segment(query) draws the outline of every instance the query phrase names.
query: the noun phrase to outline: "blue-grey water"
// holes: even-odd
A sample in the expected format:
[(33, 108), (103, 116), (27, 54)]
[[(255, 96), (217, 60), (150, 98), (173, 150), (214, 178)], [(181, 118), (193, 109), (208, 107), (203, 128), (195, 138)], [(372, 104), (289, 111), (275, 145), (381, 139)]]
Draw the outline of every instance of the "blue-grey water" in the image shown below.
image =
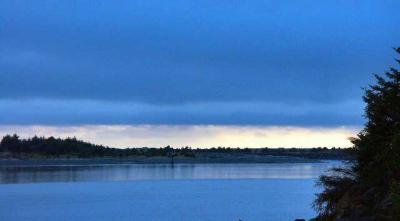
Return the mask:
[(337, 166), (341, 163), (333, 160), (320, 163), (244, 164), (177, 164), (173, 166), (166, 164), (91, 165), (47, 166), (0, 166), (0, 220), (137, 220), (208, 220), (212, 221), (235, 220), (251, 221), (256, 220), (293, 220), (297, 218), (312, 218), (315, 214), (310, 205), (318, 190), (315, 186), (315, 181), (318, 176), (333, 166)]

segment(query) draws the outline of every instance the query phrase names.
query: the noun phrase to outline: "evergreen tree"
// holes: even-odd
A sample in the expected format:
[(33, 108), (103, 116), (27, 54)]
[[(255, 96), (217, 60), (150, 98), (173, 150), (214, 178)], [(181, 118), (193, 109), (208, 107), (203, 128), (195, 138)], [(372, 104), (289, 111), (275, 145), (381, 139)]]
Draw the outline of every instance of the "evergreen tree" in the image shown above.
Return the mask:
[[(340, 216), (344, 217), (349, 216), (372, 216), (380, 220), (395, 220), (396, 208), (400, 208), (400, 93), (400, 73), (396, 68), (392, 68), (382, 76), (375, 75), (376, 79), (376, 85), (371, 85), (365, 89), (365, 94), (363, 98), (367, 105), (365, 111), (365, 116), (367, 120), (365, 127), (356, 137), (352, 139), (357, 156), (357, 162), (349, 169), (335, 169), (333, 175), (320, 177), (319, 184), (323, 186), (324, 190), (317, 198), (315, 202), (315, 208), (320, 212), (320, 219), (325, 220), (333, 220)], [(396, 48), (396, 52), (400, 54), (400, 48)], [(345, 204), (345, 200), (352, 203)], [(351, 212), (346, 215), (346, 210)], [(400, 60), (396, 60), (399, 64)]]

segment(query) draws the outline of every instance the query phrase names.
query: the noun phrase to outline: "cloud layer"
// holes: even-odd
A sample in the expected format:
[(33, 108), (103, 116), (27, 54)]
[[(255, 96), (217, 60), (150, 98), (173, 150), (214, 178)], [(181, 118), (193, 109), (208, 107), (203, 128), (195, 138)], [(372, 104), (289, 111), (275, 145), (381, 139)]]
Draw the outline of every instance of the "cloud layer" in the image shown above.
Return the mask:
[(43, 1), (39, 4), (31, 1), (0, 1), (0, 124), (49, 125), (115, 124), (216, 125), (272, 125), (317, 126), (362, 125), (361, 87), (366, 86), (372, 79), (371, 73), (381, 72), (393, 64), (390, 48), (397, 45), (400, 38), (398, 1), (365, 1), (361, 4), (349, 1), (183, 1), (73, 1)]
[(62, 125), (103, 124), (152, 124), (189, 125), (260, 125), (325, 126), (358, 125), (362, 124), (361, 111), (363, 103), (356, 101), (346, 101), (326, 104), (304, 103), (294, 103), (238, 102), (213, 102), (161, 105), (131, 102), (121, 102), (82, 100), (0, 100), (0, 115), (5, 116), (0, 119), (0, 124), (22, 124), (26, 125), (33, 124)]

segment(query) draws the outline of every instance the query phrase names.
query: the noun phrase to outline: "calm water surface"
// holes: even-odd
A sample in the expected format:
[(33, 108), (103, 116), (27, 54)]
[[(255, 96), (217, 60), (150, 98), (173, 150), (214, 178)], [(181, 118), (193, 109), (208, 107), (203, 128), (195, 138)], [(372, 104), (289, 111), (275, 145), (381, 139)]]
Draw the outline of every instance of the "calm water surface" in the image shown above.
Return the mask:
[(266, 164), (177, 164), (173, 165), (169, 164), (135, 164), (93, 165), (29, 166), (0, 166), (0, 183), (32, 183), (57, 182), (105, 181), (152, 180), (189, 179), (275, 179), (279, 178), (286, 179), (310, 179), (318, 176), (329, 168), (340, 163), (337, 161), (328, 161), (321, 163), (288, 163)]
[(170, 165), (154, 164), (62, 166), (31, 166), (17, 167), (6, 166), (0, 167), (0, 220), (211, 220), (215, 221), (232, 220), (293, 220), (297, 218), (310, 218), (315, 215), (311, 205), (314, 195), (318, 190), (315, 186), (315, 179), (326, 170), (341, 163), (337, 161), (329, 161), (321, 163), (255, 164), (182, 164)]

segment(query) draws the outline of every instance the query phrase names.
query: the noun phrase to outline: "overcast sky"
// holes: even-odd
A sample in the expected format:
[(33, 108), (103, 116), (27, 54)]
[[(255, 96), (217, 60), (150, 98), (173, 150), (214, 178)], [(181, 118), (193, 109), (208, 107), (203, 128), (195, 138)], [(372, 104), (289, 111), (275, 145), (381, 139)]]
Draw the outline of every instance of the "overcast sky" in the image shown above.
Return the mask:
[[(227, 133), (233, 128), (248, 127), (268, 130), (293, 127), (320, 132), (319, 128), (330, 129), (347, 128), (346, 134), (353, 133), (363, 125), (362, 88), (373, 82), (372, 73), (381, 73), (395, 64), (392, 47), (400, 46), (400, 1), (288, 1), (207, 1), (147, 1), (0, 1), (0, 132), (22, 132), (40, 126), (44, 128), (59, 128), (51, 131), (56, 137), (61, 128), (91, 128), (128, 126), (146, 128), (151, 132), (151, 128), (179, 130), (179, 125), (185, 125), (184, 130), (196, 132), (199, 126), (206, 128), (212, 125)], [(166, 141), (154, 142), (154, 137), (148, 136), (148, 142), (155, 145), (164, 145)], [(168, 135), (171, 143), (180, 138)], [(108, 144), (118, 144), (110, 138)], [(217, 145), (217, 139), (208, 145)], [(310, 141), (311, 146), (321, 144)], [(266, 140), (258, 144), (269, 144)]]

